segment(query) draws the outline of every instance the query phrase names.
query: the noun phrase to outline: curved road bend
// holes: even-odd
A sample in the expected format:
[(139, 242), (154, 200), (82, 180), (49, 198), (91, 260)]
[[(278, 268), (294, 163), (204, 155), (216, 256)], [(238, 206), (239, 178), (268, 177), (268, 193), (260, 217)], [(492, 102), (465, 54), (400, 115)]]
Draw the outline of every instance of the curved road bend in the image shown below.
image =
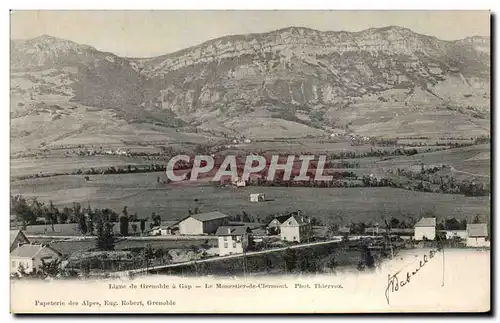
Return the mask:
[[(301, 244), (259, 251), (250, 252), (225, 256), (220, 256), (204, 259), (171, 264), (165, 265), (155, 266), (147, 268), (140, 268), (138, 269), (121, 271), (109, 273), (112, 276), (125, 276), (131, 273), (137, 273), (149, 271), (182, 266), (191, 265), (198, 263), (218, 261), (228, 259), (241, 257), (246, 256), (269, 253), (278, 251), (282, 251), (288, 249), (288, 248), (293, 249), (306, 247), (318, 245), (334, 243), (340, 242), (343, 240), (341, 238), (325, 241), (317, 242)], [(353, 240), (359, 237), (353, 237), (349, 240)]]

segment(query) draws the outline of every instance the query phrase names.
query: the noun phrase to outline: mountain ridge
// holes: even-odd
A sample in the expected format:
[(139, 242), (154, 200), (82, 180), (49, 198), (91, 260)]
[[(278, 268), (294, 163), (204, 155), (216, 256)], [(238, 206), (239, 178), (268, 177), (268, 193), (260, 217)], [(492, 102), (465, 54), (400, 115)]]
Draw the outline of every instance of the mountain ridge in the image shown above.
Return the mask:
[[(11, 80), (15, 80), (12, 93), (11, 116), (32, 115), (40, 109), (40, 102), (62, 102), (63, 107), (78, 104), (90, 109), (98, 109), (128, 124), (152, 124), (162, 127), (190, 126), (216, 135), (275, 136), (323, 136), (336, 131), (378, 136), (411, 135), (419, 131), (419, 122), (432, 124), (426, 132), (437, 135), (470, 132), (474, 134), (489, 132), (490, 37), (473, 36), (451, 41), (416, 33), (407, 28), (394, 26), (367, 29), (359, 32), (319, 31), (309, 28), (292, 26), (264, 33), (223, 36), (176, 52), (149, 58), (128, 58), (97, 50), (93, 47), (49, 36), (42, 36), (23, 41), (11, 40)], [(443, 129), (452, 124), (457, 124), (457, 130)]]

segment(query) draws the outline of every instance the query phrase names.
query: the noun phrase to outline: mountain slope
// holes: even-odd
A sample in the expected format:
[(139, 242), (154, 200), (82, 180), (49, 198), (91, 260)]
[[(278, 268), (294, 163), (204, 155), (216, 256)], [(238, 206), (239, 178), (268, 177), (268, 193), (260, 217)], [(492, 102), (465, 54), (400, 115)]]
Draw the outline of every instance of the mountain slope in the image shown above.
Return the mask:
[(71, 101), (100, 109), (111, 109), (117, 118), (129, 124), (146, 122), (166, 126), (178, 126), (184, 123), (219, 134), (243, 134), (254, 137), (298, 137), (308, 135), (325, 135), (336, 129), (365, 135), (400, 136), (420, 135), (439, 136), (471, 136), (489, 133), (490, 69), (490, 39), (482, 37), (471, 37), (457, 41), (445, 41), (416, 33), (402, 27), (387, 27), (355, 32), (323, 32), (306, 28), (291, 27), (262, 34), (226, 36), (174, 53), (152, 58), (131, 59), (101, 52), (91, 47), (44, 36), (32, 40), (11, 42), (12, 55), (11, 64), (12, 72), (25, 73), (73, 68), (72, 73), (65, 77)]

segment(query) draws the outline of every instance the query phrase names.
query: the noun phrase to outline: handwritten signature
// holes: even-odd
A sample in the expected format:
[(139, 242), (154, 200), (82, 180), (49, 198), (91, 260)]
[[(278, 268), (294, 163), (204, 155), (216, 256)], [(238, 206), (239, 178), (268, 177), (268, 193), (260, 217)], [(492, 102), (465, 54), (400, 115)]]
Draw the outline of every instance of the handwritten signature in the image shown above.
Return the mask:
[(436, 252), (441, 251), (441, 249), (434, 250), (430, 250), (428, 254), (424, 254), (422, 258), (419, 263), (418, 268), (410, 272), (406, 272), (405, 278), (401, 279), (397, 277), (401, 272), (401, 270), (392, 275), (388, 275), (388, 283), (387, 287), (385, 291), (385, 296), (388, 304), (390, 304), (390, 294), (393, 293), (398, 292), (401, 288), (405, 286), (411, 282), (411, 277), (415, 276), (420, 270), (422, 268), (435, 256)]

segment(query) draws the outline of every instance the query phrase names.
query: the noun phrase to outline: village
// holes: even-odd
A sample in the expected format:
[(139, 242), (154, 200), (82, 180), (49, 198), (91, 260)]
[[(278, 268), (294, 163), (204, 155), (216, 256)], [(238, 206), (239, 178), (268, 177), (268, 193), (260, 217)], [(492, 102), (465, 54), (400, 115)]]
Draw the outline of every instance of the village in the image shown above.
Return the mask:
[[(157, 218), (147, 223), (140, 221), (141, 231), (139, 235), (136, 222), (110, 224), (111, 228), (108, 236), (80, 235), (58, 235), (50, 232), (49, 225), (35, 225), (10, 229), (10, 274), (17, 278), (28, 277), (95, 276), (124, 275), (134, 273), (144, 273), (208, 261), (212, 262), (229, 258), (268, 254), (293, 249), (313, 249), (317, 246), (328, 244), (333, 246), (348, 243), (356, 249), (385, 251), (387, 257), (399, 249), (418, 248), (434, 246), (458, 248), (490, 248), (488, 224), (478, 217), (471, 223), (452, 225), (438, 223), (435, 217), (422, 217), (411, 227), (398, 225), (397, 220), (386, 221), (381, 225), (352, 224), (343, 226), (323, 224), (312, 216), (306, 216), (300, 210), (274, 217), (265, 223), (238, 221), (221, 211), (199, 212), (190, 210), (186, 216), (178, 221), (162, 221)], [(248, 199), (253, 203), (265, 203), (266, 197), (261, 193), (251, 193)], [(52, 226), (52, 232), (60, 232), (60, 226), (78, 225), (69, 223)], [(111, 247), (106, 247), (106, 239), (112, 240)], [(76, 247), (83, 243), (85, 247)]]

